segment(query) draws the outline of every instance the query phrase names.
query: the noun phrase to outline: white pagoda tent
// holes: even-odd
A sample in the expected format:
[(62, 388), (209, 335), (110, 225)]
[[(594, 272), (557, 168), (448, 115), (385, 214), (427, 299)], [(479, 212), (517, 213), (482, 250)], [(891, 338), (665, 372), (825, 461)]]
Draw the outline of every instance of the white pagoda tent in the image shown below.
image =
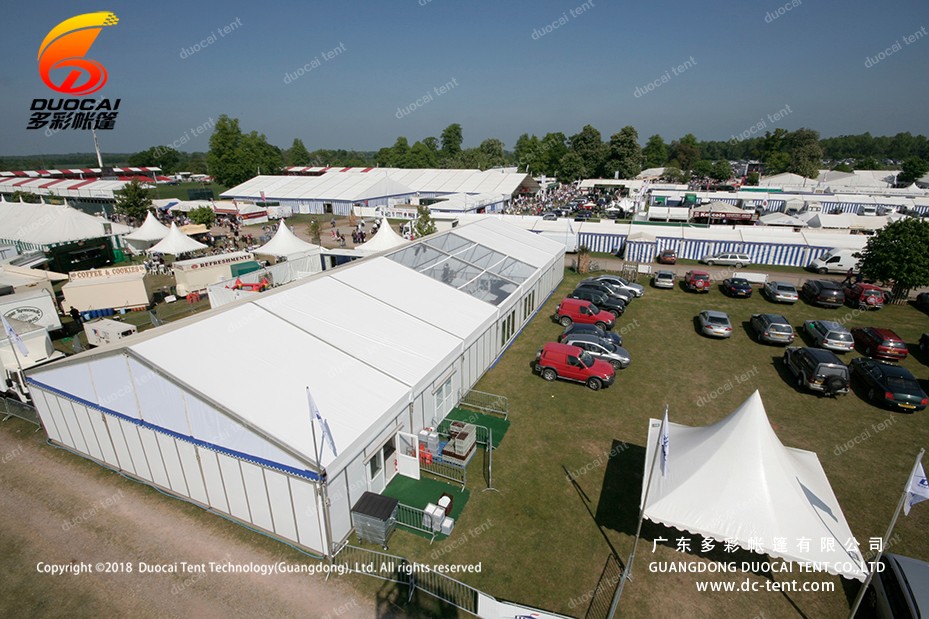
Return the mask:
[(377, 232), (370, 240), (356, 247), (357, 250), (372, 253), (393, 249), (405, 244), (409, 243), (409, 241), (400, 236), (396, 231), (392, 229), (386, 218), (382, 219)]
[(662, 476), (660, 459), (653, 456), (661, 430), (661, 420), (651, 419), (643, 485), (644, 517), (654, 522), (720, 541), (730, 540), (742, 548), (764, 553), (787, 561), (805, 563), (832, 574), (864, 581), (868, 569), (860, 553), (850, 541), (854, 538), (816, 453), (783, 446), (770, 424), (760, 395), (757, 390), (734, 412), (711, 426), (691, 427), (669, 422), (666, 476)]
[(177, 228), (176, 224), (172, 222), (169, 232), (161, 241), (146, 250), (149, 253), (156, 253), (176, 255), (193, 252), (207, 247), (206, 245), (195, 240), (187, 236)]
[(259, 254), (269, 255), (277, 257), (291, 257), (300, 256), (313, 253), (320, 253), (320, 247), (316, 245), (309, 243), (297, 237), (287, 226), (285, 220), (282, 219), (274, 236), (266, 243), (253, 252)]

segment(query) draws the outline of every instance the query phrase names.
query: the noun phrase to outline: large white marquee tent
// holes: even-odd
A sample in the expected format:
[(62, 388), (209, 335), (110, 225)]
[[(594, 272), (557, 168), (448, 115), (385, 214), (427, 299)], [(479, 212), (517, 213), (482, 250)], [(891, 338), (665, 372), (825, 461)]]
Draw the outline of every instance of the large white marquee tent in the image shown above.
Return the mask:
[[(868, 571), (860, 552), (849, 548), (853, 535), (815, 452), (783, 446), (770, 424), (760, 395), (757, 390), (735, 411), (715, 424), (703, 427), (690, 427), (670, 422), (667, 474), (662, 476), (660, 458), (654, 457), (662, 421), (651, 419), (643, 484), (644, 517), (654, 522), (721, 541), (732, 540), (744, 549), (759, 551), (787, 561), (804, 562), (829, 573), (863, 581)], [(646, 496), (646, 487), (650, 478), (651, 484)]]
[[(364, 491), (380, 492), (401, 466), (401, 435), (437, 425), (493, 362), (559, 283), (563, 273), (564, 247), (492, 218), (421, 239), (391, 252), (358, 261), (173, 324), (38, 369), (28, 376), (38, 412), (51, 440), (134, 477), (324, 555), (351, 532), (350, 508)], [(339, 455), (325, 447), (316, 461), (306, 395), (307, 387), (330, 427)], [(214, 359), (237, 360), (220, 364), (204, 363), (204, 350)]]

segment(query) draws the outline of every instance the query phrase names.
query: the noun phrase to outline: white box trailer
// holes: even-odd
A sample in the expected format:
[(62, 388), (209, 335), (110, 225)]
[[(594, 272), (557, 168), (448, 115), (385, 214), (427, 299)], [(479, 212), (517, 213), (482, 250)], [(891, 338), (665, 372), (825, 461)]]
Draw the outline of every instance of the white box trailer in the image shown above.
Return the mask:
[(12, 318), (27, 323), (36, 324), (50, 331), (61, 329), (62, 325), (55, 302), (51, 294), (46, 289), (37, 289), (33, 291), (0, 296), (0, 313), (8, 319)]
[(130, 336), (136, 333), (138, 329), (135, 325), (104, 318), (99, 319), (84, 323), (84, 331), (89, 345), (94, 346), (100, 346), (115, 342)]
[(184, 296), (195, 291), (205, 291), (209, 285), (232, 277), (231, 266), (236, 263), (254, 261), (254, 255), (250, 252), (233, 252), (200, 258), (175, 262), (173, 266), (178, 296)]
[[(151, 286), (142, 265), (137, 265), (130, 267), (123, 267), (70, 273), (72, 280), (61, 288), (65, 298), (63, 306), (66, 310), (73, 306), (81, 312), (100, 310), (139, 309), (151, 304), (152, 296)], [(78, 277), (77, 273), (86, 273), (90, 275)]]

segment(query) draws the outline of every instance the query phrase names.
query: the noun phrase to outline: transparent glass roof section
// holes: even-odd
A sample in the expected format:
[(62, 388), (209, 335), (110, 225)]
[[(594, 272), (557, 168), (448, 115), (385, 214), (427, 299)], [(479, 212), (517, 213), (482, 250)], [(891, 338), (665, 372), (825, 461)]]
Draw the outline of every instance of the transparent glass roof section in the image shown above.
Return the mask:
[(449, 232), (433, 239), (410, 246), (391, 254), (387, 257), (434, 279), (493, 305), (498, 305), (516, 291), (520, 284), (533, 274), (535, 270), (532, 266), (485, 246)]

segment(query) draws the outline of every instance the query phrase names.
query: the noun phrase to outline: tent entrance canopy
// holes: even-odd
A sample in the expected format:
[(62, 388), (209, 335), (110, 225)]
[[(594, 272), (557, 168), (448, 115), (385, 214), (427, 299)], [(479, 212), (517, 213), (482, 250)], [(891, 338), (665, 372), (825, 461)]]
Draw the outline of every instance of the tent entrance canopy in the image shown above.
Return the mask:
[(645, 499), (645, 487), (650, 476), (651, 484), (643, 514), (654, 522), (793, 562), (808, 564), (812, 569), (864, 581), (867, 569), (850, 529), (817, 456), (814, 452), (784, 447), (771, 427), (757, 390), (735, 411), (715, 424), (698, 428), (669, 423), (670, 442), (667, 475), (662, 478), (660, 463), (653, 455), (660, 431), (661, 420), (650, 420), (641, 502)]

